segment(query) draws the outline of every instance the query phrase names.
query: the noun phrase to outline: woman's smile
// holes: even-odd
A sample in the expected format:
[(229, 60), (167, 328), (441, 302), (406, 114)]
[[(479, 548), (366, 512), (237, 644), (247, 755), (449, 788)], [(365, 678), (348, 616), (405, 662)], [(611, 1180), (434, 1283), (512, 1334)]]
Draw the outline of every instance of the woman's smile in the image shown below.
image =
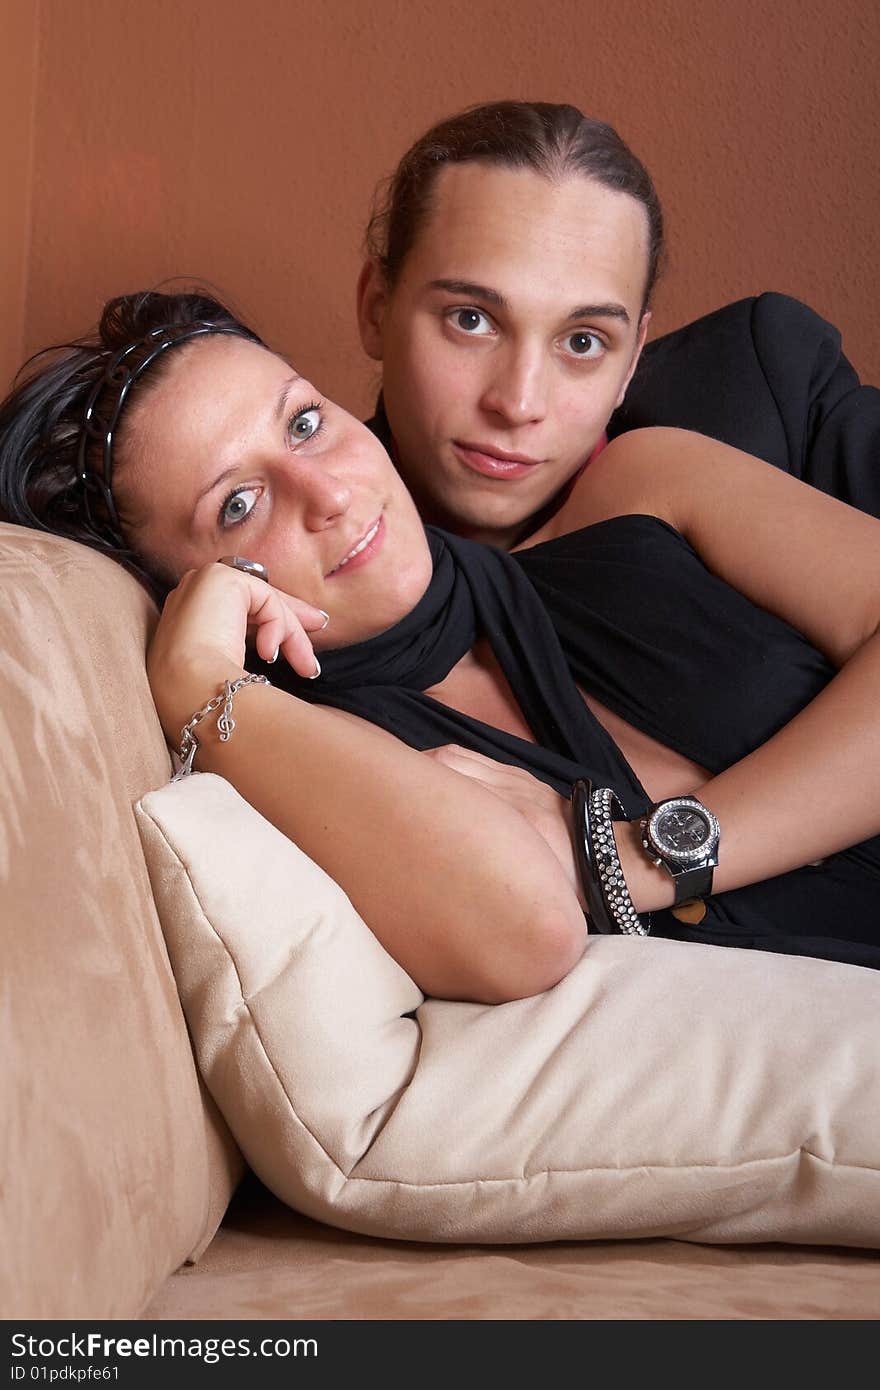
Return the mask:
[[(331, 614), (327, 641), (339, 646), (355, 642), (396, 623), (421, 597), (431, 576), (431, 558), (422, 524), (404, 484), (381, 444), (361, 422), (327, 400), (315, 405), (314, 387), (291, 372), (289, 364), (268, 350), (239, 338), (209, 338), (189, 349), (180, 347), (168, 370), (129, 414), (133, 446), (131, 464), (118, 470), (118, 486), (140, 548), (165, 572), (177, 577), (234, 549), (267, 566), (275, 587)], [(217, 504), (225, 516), (236, 502), (244, 514), (218, 531), (215, 522)], [(227, 502), (210, 501), (225, 487)], [(200, 509), (194, 499), (207, 496)]]
[(368, 564), (381, 548), (387, 535), (383, 517), (381, 513), (356, 543), (326, 576), (327, 579), (332, 579)]

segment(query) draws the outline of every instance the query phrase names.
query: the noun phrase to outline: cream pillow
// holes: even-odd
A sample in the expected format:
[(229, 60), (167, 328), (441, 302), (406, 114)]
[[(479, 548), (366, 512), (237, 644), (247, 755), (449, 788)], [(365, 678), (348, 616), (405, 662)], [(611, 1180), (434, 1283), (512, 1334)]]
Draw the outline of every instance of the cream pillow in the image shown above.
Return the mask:
[(880, 975), (862, 967), (647, 938), (594, 937), (571, 975), (542, 996), (495, 1007), (427, 999), (373, 937), (340, 888), (217, 776), (198, 774), (143, 797), (136, 812), (155, 897), (202, 1076), (250, 1164), (276, 1195), (308, 1216), (366, 1234), (431, 1241), (529, 1242), (561, 1239), (666, 1236), (708, 1242), (786, 1241), (880, 1246), (880, 1075), (877, 1028)]

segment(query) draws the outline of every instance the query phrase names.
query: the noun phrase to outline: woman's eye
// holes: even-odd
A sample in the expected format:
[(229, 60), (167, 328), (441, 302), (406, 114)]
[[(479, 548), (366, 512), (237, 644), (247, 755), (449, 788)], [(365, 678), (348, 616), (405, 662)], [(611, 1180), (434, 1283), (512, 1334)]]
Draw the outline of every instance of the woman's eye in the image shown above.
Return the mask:
[(314, 436), (321, 427), (322, 419), (319, 407), (312, 405), (291, 418), (288, 428), (289, 437), (292, 443), (297, 444), (304, 442)]
[(259, 489), (248, 488), (230, 494), (223, 503), (221, 507), (219, 520), (222, 527), (229, 527), (244, 521), (253, 509), (259, 494)]
[(451, 317), (455, 326), (462, 331), (470, 335), (481, 336), (492, 331), (492, 325), (486, 314), (473, 308), (464, 308), (452, 311)]
[(589, 358), (597, 358), (605, 352), (605, 344), (596, 334), (584, 331), (579, 331), (568, 336), (565, 341), (566, 349), (574, 355)]

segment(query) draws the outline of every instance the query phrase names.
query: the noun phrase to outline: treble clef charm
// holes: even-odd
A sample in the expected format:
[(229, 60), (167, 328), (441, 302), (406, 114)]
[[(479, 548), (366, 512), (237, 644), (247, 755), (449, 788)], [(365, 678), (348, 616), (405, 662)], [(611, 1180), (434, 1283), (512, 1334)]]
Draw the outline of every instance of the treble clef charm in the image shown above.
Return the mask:
[(235, 728), (235, 722), (232, 717), (232, 710), (234, 691), (231, 681), (226, 680), (224, 684), (224, 705), (222, 713), (218, 718), (217, 724), (220, 740), (224, 742), (228, 740)]

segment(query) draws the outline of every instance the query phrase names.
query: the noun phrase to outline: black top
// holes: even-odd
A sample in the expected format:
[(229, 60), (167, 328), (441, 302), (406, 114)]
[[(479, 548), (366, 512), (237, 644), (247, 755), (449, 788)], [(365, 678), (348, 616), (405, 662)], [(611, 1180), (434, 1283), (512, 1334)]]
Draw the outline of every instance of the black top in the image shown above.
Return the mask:
[(804, 304), (786, 295), (767, 293), (731, 304), (647, 344), (621, 407), (613, 414), (607, 431), (611, 437), (642, 426), (673, 426), (697, 431), (755, 455), (819, 489), (880, 518), (880, 389), (863, 384), (843, 353), (839, 331)]
[[(791, 626), (753, 604), (709, 571), (677, 531), (653, 516), (622, 516), (512, 555), (427, 528), (435, 564), (433, 581), (416, 608), (392, 629), (365, 643), (323, 654), (319, 681), (303, 681), (288, 667), (271, 671), (272, 680), (303, 698), (358, 713), (419, 749), (455, 742), (528, 770), (565, 795), (580, 775), (614, 788), (631, 818), (643, 811), (649, 799), (619, 749), (588, 709), (574, 682), (649, 736), (717, 773), (767, 740), (817, 694), (834, 674), (828, 662)], [(880, 968), (880, 836), (813, 867), (711, 898), (706, 918), (698, 927), (685, 927), (665, 912), (655, 914), (654, 934), (832, 958)], [(479, 636), (486, 635), (537, 742), (529, 743), (446, 707), (422, 692), (443, 679)]]

